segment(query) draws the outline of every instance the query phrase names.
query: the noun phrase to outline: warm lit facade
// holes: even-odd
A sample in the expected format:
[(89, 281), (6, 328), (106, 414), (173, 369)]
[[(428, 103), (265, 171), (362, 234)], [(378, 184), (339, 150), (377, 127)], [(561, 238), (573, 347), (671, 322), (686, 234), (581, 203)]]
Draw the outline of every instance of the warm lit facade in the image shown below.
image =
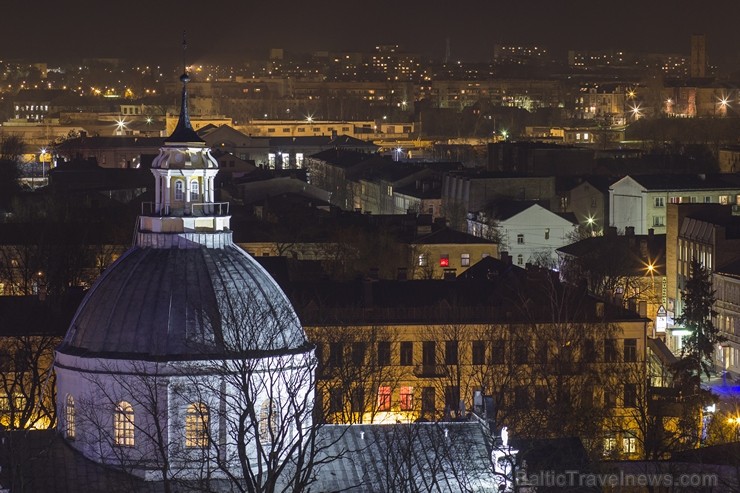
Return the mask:
[[(589, 430), (590, 446), (603, 451), (606, 456), (639, 457), (642, 441), (636, 419), (646, 402), (646, 320), (633, 315), (621, 320), (608, 321), (603, 318), (604, 305), (592, 304), (596, 317), (590, 322), (475, 322), (468, 320), (440, 322), (450, 316), (451, 308), (445, 308), (381, 310), (373, 323), (352, 323), (341, 325), (306, 323), (309, 338), (316, 343), (320, 364), (317, 395), (327, 421), (345, 423), (386, 423), (455, 418), (482, 407), (484, 396), (493, 398), (497, 424), (509, 426), (519, 436), (553, 436), (570, 426), (569, 420), (556, 414), (565, 408), (596, 425)], [(466, 317), (483, 319), (494, 314), (494, 309), (481, 307), (469, 311)], [(422, 285), (408, 284), (408, 290), (425, 290)], [(345, 320), (353, 312), (340, 309)], [(381, 320), (384, 316), (400, 320), (395, 322)], [(579, 422), (582, 431), (588, 425)]]

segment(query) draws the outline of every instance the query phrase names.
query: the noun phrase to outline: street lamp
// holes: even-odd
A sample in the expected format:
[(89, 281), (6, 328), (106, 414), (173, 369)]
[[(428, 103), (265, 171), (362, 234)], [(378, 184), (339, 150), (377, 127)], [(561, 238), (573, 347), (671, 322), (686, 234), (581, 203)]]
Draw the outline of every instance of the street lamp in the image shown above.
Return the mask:
[(127, 128), (127, 123), (125, 119), (124, 118), (120, 118), (116, 120), (116, 131), (117, 135), (123, 135), (123, 131)]

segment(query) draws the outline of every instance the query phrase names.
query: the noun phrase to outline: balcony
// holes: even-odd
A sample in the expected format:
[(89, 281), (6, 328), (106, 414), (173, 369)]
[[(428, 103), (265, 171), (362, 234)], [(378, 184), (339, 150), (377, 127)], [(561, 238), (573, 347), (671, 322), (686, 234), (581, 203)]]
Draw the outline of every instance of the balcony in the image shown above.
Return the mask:
[(419, 378), (433, 378), (446, 377), (448, 374), (448, 370), (445, 365), (431, 364), (423, 364), (421, 365), (416, 365), (414, 369), (414, 375)]
[(157, 204), (153, 202), (142, 202), (141, 215), (151, 217), (185, 216), (198, 217), (225, 216), (229, 214), (229, 202), (201, 203), (188, 203), (181, 207), (173, 207), (169, 205), (161, 204)]

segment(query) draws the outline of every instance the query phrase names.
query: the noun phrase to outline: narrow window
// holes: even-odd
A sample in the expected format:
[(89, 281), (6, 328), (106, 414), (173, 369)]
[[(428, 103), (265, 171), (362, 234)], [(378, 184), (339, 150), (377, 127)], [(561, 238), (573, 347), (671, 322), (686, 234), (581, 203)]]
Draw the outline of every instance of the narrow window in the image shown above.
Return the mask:
[(470, 254), (468, 253), (464, 253), (462, 254), (461, 255), (461, 266), (469, 266), (470, 264)]
[(379, 341), (378, 344), (377, 359), (378, 357), (378, 366), (389, 366), (391, 363), (391, 343), (388, 341)]
[(190, 182), (190, 201), (193, 202), (197, 201), (199, 198), (199, 185), (198, 181), (194, 180)]
[(125, 401), (121, 401), (116, 406), (114, 414), (114, 444), (121, 446), (134, 446), (134, 411), (132, 405)]
[(483, 365), (485, 361), (485, 342), (480, 340), (472, 341), (472, 365)]
[(413, 343), (409, 341), (405, 341), (400, 343), (400, 366), (413, 366)]
[(178, 179), (175, 183), (175, 200), (178, 201), (182, 201), (184, 198), (184, 185), (183, 181), (179, 180)]
[(400, 403), (399, 401), (401, 411), (409, 411), (413, 410), (413, 387), (409, 386), (402, 386), (400, 389)]
[(458, 365), (458, 348), (459, 346), (458, 341), (453, 340), (449, 341), (445, 341), (445, 365)]
[(276, 401), (273, 399), (266, 399), (262, 404), (260, 411), (259, 430), (260, 441), (263, 443), (272, 443), (276, 438), (278, 432), (279, 416), (279, 410)]
[(185, 418), (185, 446), (191, 448), (200, 448), (207, 447), (208, 443), (209, 427), (209, 411), (207, 406), (202, 403), (192, 403), (187, 408)]
[(74, 439), (76, 434), (75, 409), (75, 404), (74, 399), (72, 395), (68, 394), (66, 400), (65, 416), (66, 426), (66, 437), (69, 439)]
[(380, 386), (378, 390), (378, 394), (377, 411), (390, 411), (391, 407), (391, 386)]

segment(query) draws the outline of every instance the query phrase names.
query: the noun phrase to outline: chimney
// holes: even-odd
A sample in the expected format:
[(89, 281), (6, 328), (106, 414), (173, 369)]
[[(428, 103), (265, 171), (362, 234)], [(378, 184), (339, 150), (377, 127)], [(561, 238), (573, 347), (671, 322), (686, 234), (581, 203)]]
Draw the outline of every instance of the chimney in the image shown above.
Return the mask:
[(500, 253), (500, 260), (506, 264), (507, 265), (511, 265), (512, 263), (512, 257), (507, 251), (503, 251), (501, 252)]
[(606, 231), (606, 236), (612, 238), (616, 236), (617, 236), (617, 228), (614, 226), (609, 226)]
[(625, 228), (625, 235), (628, 236), (634, 236), (635, 233), (634, 226), (628, 226), (626, 227)]
[(649, 228), (648, 231), (648, 236), (652, 239), (654, 235), (654, 230), (653, 228)]
[(397, 280), (402, 281), (406, 281), (407, 279), (407, 272), (408, 272), (406, 267), (398, 267), (397, 272)]

